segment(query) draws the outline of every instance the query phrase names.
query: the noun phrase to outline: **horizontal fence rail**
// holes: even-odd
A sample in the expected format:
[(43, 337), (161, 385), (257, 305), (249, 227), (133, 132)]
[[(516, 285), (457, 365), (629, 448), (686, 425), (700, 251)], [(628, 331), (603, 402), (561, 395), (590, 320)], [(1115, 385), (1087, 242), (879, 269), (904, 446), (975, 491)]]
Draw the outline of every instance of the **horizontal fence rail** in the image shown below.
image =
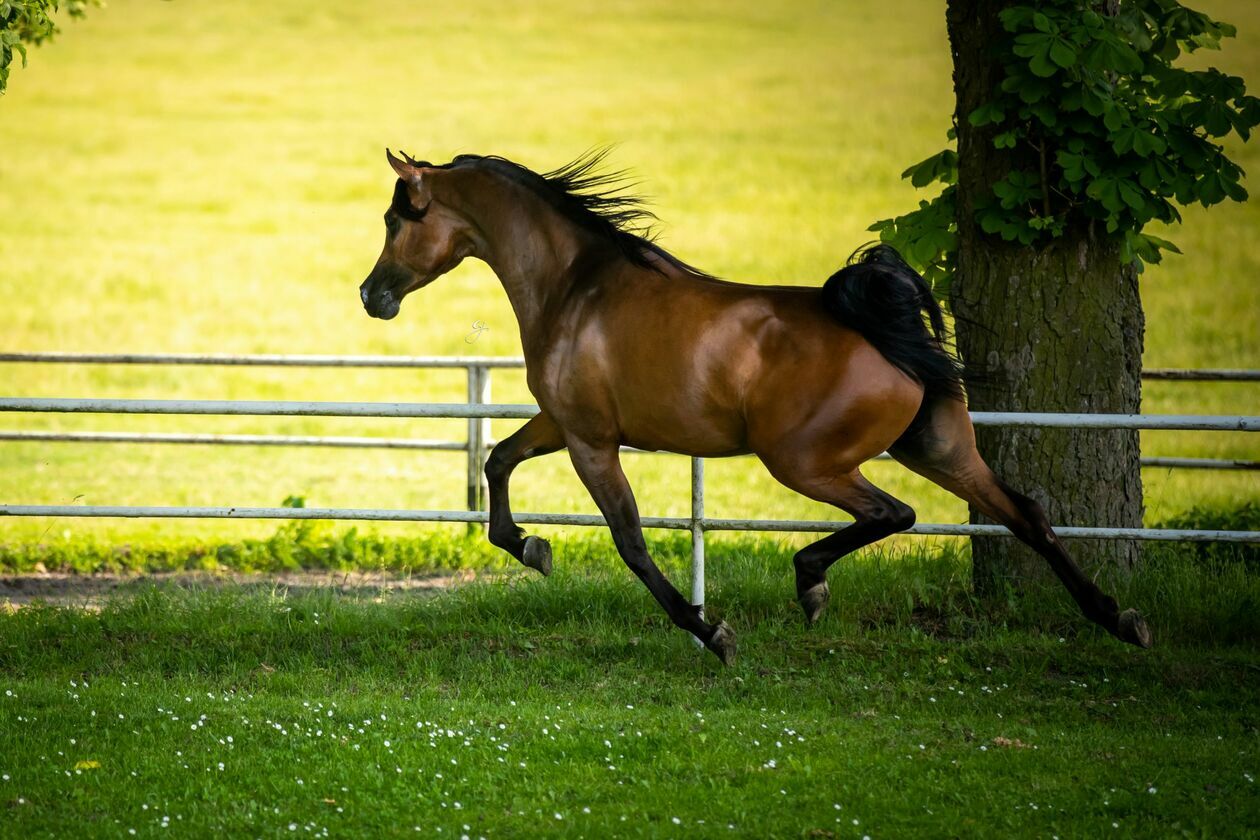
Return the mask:
[(15, 441), (110, 443), (272, 446), (430, 450), (468, 452), (469, 446), (466, 442), (407, 438), (395, 438), (360, 436), (319, 436), (228, 434), (100, 432), (61, 432), (0, 430), (0, 440)]
[[(376, 402), (208, 400), (89, 399), (71, 398), (0, 398), (0, 412), (202, 415), (296, 416), (529, 419), (539, 412), (538, 406), (529, 404)], [(972, 422), (978, 426), (1023, 426), (1057, 428), (1178, 430), (1260, 431), (1260, 416), (1232, 415), (1147, 415), (1055, 413), (971, 412)]]
[(472, 367), (495, 368), (525, 368), (524, 359), (519, 357), (343, 355), (252, 354), (248, 355), (220, 354), (109, 354), (54, 352), (11, 353), (0, 353), (0, 362), (25, 363), (108, 364), (231, 366), (296, 367), (462, 369)]
[(1199, 381), (1260, 381), (1260, 370), (1244, 369), (1181, 369), (1151, 368), (1142, 371), (1141, 378), (1148, 380)]
[[(97, 506), (87, 505), (0, 505), (0, 516), (58, 516), (86, 518), (168, 518), (436, 522), (483, 524), (488, 523), (488, 512), (481, 511), (326, 508), (248, 507)], [(644, 528), (673, 530), (744, 531), (798, 533), (832, 532), (849, 525), (853, 521), (813, 520), (757, 520), (722, 518), (644, 517), (640, 521)], [(1260, 543), (1260, 532), (1215, 530), (1053, 526), (1059, 537), (1077, 539), (1124, 539), (1145, 541), (1223, 542)], [(899, 533), (923, 536), (1014, 536), (1001, 525), (923, 523)], [(586, 526), (606, 526), (606, 520), (599, 514), (514, 513), (512, 518), (519, 524)]]
[(178, 415), (374, 417), (391, 418), (454, 418), (529, 419), (538, 413), (537, 406), (526, 404), (503, 404), (375, 402), (293, 401), (93, 399), (37, 398), (2, 398), (0, 402), (0, 412), (23, 412), (139, 414)]

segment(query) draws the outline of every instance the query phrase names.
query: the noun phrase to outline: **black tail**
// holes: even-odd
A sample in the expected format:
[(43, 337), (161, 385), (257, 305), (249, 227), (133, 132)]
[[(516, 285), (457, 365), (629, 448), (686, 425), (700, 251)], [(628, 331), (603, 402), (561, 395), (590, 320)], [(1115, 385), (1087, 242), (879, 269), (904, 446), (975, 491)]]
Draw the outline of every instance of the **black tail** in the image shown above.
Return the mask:
[(822, 291), (823, 305), (839, 322), (861, 334), (890, 362), (924, 386), (926, 398), (943, 396), (962, 399), (962, 364), (944, 348), (948, 337), (941, 309), (925, 280), (907, 264), (895, 249), (882, 243), (855, 252), (846, 266), (827, 279)]

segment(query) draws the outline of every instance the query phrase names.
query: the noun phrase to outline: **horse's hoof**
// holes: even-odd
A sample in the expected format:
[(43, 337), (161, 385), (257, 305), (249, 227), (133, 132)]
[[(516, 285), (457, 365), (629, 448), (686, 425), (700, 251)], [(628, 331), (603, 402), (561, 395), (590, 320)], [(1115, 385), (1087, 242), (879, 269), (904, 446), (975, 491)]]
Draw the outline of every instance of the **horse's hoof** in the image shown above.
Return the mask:
[(1136, 609), (1129, 609), (1119, 614), (1117, 628), (1115, 635), (1121, 640), (1148, 650), (1152, 645), (1152, 635), (1144, 619)]
[(549, 576), (552, 571), (552, 552), (548, 540), (535, 536), (528, 536), (525, 541), (522, 557), (522, 562), (525, 566), (535, 569), (545, 576)]
[(824, 581), (812, 586), (799, 596), (799, 602), (805, 614), (807, 624), (812, 626), (818, 619), (829, 602), (829, 588), (827, 583)]
[(719, 658), (724, 666), (730, 667), (735, 663), (737, 648), (735, 635), (730, 626), (724, 621), (719, 621), (712, 636), (704, 645)]

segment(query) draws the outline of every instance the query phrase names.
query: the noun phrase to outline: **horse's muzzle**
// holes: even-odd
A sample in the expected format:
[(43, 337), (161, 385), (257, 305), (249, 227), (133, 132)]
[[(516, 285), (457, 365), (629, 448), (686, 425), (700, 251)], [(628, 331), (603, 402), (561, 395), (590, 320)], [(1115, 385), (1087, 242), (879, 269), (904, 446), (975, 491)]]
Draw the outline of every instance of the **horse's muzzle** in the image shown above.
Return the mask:
[(373, 272), (361, 285), (359, 291), (361, 300), (366, 312), (373, 317), (388, 321), (398, 315), (401, 302), (399, 291), (406, 288), (411, 279), (407, 272), (395, 267), (386, 267)]

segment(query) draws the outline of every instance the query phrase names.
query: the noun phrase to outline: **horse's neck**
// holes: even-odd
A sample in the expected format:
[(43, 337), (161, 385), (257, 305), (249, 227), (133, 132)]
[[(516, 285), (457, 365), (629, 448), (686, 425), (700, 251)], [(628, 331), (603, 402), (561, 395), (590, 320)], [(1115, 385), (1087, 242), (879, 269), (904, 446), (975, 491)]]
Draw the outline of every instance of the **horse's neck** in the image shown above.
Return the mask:
[(485, 240), (481, 257), (494, 271), (506, 293), (518, 322), (527, 356), (553, 330), (548, 318), (554, 317), (556, 304), (566, 297), (592, 244), (581, 230), (536, 200), (498, 204), (503, 210), (489, 219), (478, 219), (478, 225)]

